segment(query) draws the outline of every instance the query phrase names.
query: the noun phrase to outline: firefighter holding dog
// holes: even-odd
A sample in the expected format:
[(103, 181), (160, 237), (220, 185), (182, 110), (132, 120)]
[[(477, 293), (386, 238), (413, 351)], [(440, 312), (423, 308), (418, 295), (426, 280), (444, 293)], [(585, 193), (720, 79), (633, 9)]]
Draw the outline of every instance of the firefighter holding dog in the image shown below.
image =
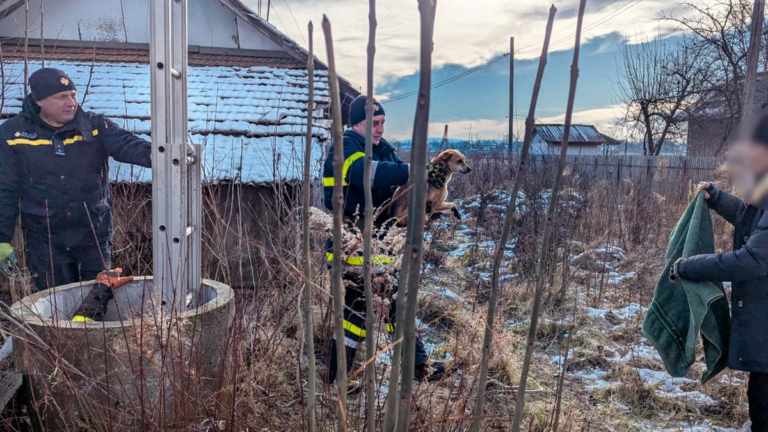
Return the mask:
[(27, 247), (27, 264), (38, 290), (80, 281), (91, 280), (110, 266), (112, 225), (108, 159), (147, 167), (151, 167), (151, 143), (126, 131), (104, 116), (84, 111), (78, 104), (75, 83), (61, 69), (43, 68), (29, 76), (31, 93), (24, 99), (21, 114), (0, 124), (0, 267), (9, 268), (15, 264), (15, 254), (10, 242), (20, 213)]
[[(344, 132), (343, 139), (344, 161), (342, 170), (344, 201), (343, 216), (348, 223), (362, 222), (365, 205), (364, 184), (365, 137), (367, 124), (365, 108), (367, 100), (366, 96), (359, 96), (351, 103), (349, 111), (350, 128)], [(337, 357), (335, 337), (344, 337), (348, 370), (353, 363), (357, 348), (365, 340), (365, 302), (362, 271), (354, 271), (356, 267), (363, 268), (363, 256), (342, 257), (345, 267), (343, 274), (345, 290), (345, 303), (342, 333), (335, 332), (329, 346), (328, 372), (327, 379), (331, 384), (336, 378)], [(372, 136), (373, 149), (371, 169), (372, 183), (372, 201), (375, 212), (392, 198), (397, 187), (406, 184), (409, 178), (409, 165), (401, 161), (394, 149), (383, 137), (385, 121), (385, 110), (379, 102), (374, 101)], [(430, 360), (421, 340), (417, 338), (414, 379), (440, 379), (445, 373), (445, 363)], [(333, 191), (335, 182), (333, 165), (334, 151), (332, 146), (324, 165), (324, 201), (327, 208), (333, 210)], [(443, 167), (430, 164), (428, 168), (428, 181), (437, 188), (444, 185), (447, 173)], [(395, 329), (396, 300), (392, 299), (386, 326), (387, 333), (393, 334)], [(373, 223), (379, 229), (388, 221), (385, 211)], [(328, 265), (333, 261), (332, 245), (330, 239), (326, 246)], [(374, 256), (376, 262), (387, 264), (393, 259), (388, 256)]]

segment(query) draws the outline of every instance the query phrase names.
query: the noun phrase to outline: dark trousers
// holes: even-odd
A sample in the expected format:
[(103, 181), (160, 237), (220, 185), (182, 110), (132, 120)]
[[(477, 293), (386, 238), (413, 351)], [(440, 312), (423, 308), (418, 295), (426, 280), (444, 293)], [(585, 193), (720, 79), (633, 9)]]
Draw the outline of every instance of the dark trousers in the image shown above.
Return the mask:
[(749, 412), (752, 423), (752, 432), (768, 432), (768, 374), (764, 373), (758, 373), (752, 372), (749, 377), (748, 392)]
[(49, 245), (48, 241), (27, 236), (27, 266), (31, 274), (37, 290), (43, 290), (75, 282), (94, 280), (100, 272), (110, 267), (111, 261), (111, 247), (108, 241), (104, 241), (101, 245), (84, 247), (69, 247), (53, 244)]
[[(365, 323), (366, 317), (364, 288), (362, 276), (352, 273), (345, 273), (343, 276), (345, 288), (345, 303), (343, 323), (344, 327), (343, 333), (344, 343), (346, 349), (347, 371), (351, 369), (358, 347), (363, 344), (366, 336), (365, 329)], [(329, 382), (335, 381), (337, 366), (336, 332), (335, 331), (329, 347)], [(415, 363), (418, 375), (429, 360), (423, 342), (417, 337), (415, 351)], [(387, 334), (394, 335), (397, 303), (394, 297), (396, 290), (390, 297), (390, 310), (385, 320)]]

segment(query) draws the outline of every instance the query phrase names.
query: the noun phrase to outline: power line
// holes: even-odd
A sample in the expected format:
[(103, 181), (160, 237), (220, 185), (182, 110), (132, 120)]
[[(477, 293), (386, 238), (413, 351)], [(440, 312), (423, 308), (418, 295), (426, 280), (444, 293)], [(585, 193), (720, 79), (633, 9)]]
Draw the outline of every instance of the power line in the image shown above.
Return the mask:
[[(628, 2), (606, 16), (591, 24), (585, 27), (583, 31), (585, 33), (617, 17), (640, 3), (643, 0), (629, 0)], [(572, 40), (572, 36), (568, 35), (551, 43), (550, 46), (553, 47), (568, 41)], [(516, 51), (516, 54), (523, 54), (535, 52), (537, 50), (531, 50), (527, 51)]]
[[(509, 53), (505, 53), (492, 59), (487, 62), (436, 83), (431, 86), (431, 89), (436, 89), (459, 80), (465, 77), (475, 73), (492, 65), (509, 56)], [(388, 103), (408, 98), (418, 94), (418, 90), (415, 90), (401, 94), (393, 98), (382, 101), (381, 103)]]
[[(475, 67), (439, 82), (432, 85), (431, 89), (435, 89), (447, 85), (488, 67), (506, 57), (510, 54), (506, 53), (492, 59), (486, 63)], [(643, 0), (628, 0), (626, 3), (604, 17), (586, 27), (583, 32), (588, 31), (615, 18), (640, 3)], [(381, 102), (386, 103), (402, 100), (419, 94), (417, 90), (401, 94), (393, 98)], [(572, 36), (569, 35), (551, 43), (551, 47), (570, 40)], [(620, 0), (613, 0), (612, 2), (589, 14), (591, 16), (619, 1)], [(516, 51), (516, 54), (528, 53), (534, 51), (526, 51)], [(567, 29), (567, 28), (559, 30), (559, 33)], [(536, 43), (528, 45), (528, 47), (536, 45)]]
[(286, 35), (288, 34), (287, 28), (286, 27), (282, 21), (275, 7), (273, 6), (271, 6), (271, 8), (281, 25)]
[(288, 0), (284, 0), (284, 1), (289, 12), (296, 26), (296, 27), (304, 42), (305, 46), (308, 45), (306, 40), (304, 37), (303, 32), (299, 25), (288, 3)]
[[(599, 12), (616, 3), (621, 0), (614, 0), (609, 3), (598, 9), (589, 13), (586, 17), (589, 17)], [(526, 50), (537, 45), (537, 42), (534, 42), (521, 48), (521, 51), (516, 51), (516, 53), (525, 53), (525, 49)], [(552, 34), (556, 35), (560, 34), (563, 32), (575, 26), (575, 23), (574, 23), (557, 31)], [(622, 0), (629, 3), (634, 0)]]

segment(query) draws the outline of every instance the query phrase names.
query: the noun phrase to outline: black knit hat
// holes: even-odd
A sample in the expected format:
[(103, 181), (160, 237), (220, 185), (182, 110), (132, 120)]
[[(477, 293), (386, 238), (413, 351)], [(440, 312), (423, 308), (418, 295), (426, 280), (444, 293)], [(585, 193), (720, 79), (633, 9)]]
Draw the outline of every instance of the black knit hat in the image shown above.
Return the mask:
[(52, 68), (41, 68), (33, 73), (29, 78), (29, 82), (32, 94), (35, 100), (40, 101), (48, 97), (61, 92), (71, 90), (77, 90), (74, 82), (68, 77), (66, 73), (58, 69)]
[[(364, 95), (360, 95), (351, 102), (349, 112), (349, 122), (351, 127), (365, 120), (366, 118), (366, 107), (367, 97)], [(386, 115), (382, 105), (377, 101), (373, 100), (374, 108), (373, 116)]]

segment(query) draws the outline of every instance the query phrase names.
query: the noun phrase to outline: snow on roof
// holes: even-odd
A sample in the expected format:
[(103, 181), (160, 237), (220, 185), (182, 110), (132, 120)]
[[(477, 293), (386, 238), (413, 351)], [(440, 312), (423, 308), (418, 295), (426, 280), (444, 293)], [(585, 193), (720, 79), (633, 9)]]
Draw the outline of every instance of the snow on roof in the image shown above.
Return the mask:
[[(569, 136), (569, 144), (578, 144), (582, 143), (597, 144), (604, 144), (602, 143), (612, 144), (617, 141), (601, 133), (592, 125), (571, 125)], [(562, 143), (564, 132), (564, 125), (560, 124), (541, 124), (535, 125), (534, 134), (538, 134), (545, 141), (549, 143), (558, 144)]]
[[(266, 67), (211, 66), (189, 68), (188, 89), (188, 106), (189, 126), (192, 142), (203, 144), (203, 171), (207, 181), (229, 180), (252, 182), (291, 181), (302, 177), (303, 150), (305, 139), (308, 95), (307, 70)], [(84, 109), (106, 115), (128, 130), (148, 138), (151, 117), (149, 68), (146, 64), (97, 62), (49, 61), (45, 66), (63, 69), (76, 83)], [(316, 139), (312, 159), (319, 162), (322, 154), (319, 142), (328, 139), (329, 122), (324, 113), (330, 101), (326, 71), (316, 71), (313, 135)], [(6, 78), (4, 114), (16, 114), (20, 109), (23, 96), (23, 61), (9, 61), (4, 64)], [(151, 174), (146, 170), (123, 166), (115, 162), (112, 171), (113, 179), (125, 181), (151, 181)], [(34, 70), (38, 67), (34, 63), (29, 69)]]

